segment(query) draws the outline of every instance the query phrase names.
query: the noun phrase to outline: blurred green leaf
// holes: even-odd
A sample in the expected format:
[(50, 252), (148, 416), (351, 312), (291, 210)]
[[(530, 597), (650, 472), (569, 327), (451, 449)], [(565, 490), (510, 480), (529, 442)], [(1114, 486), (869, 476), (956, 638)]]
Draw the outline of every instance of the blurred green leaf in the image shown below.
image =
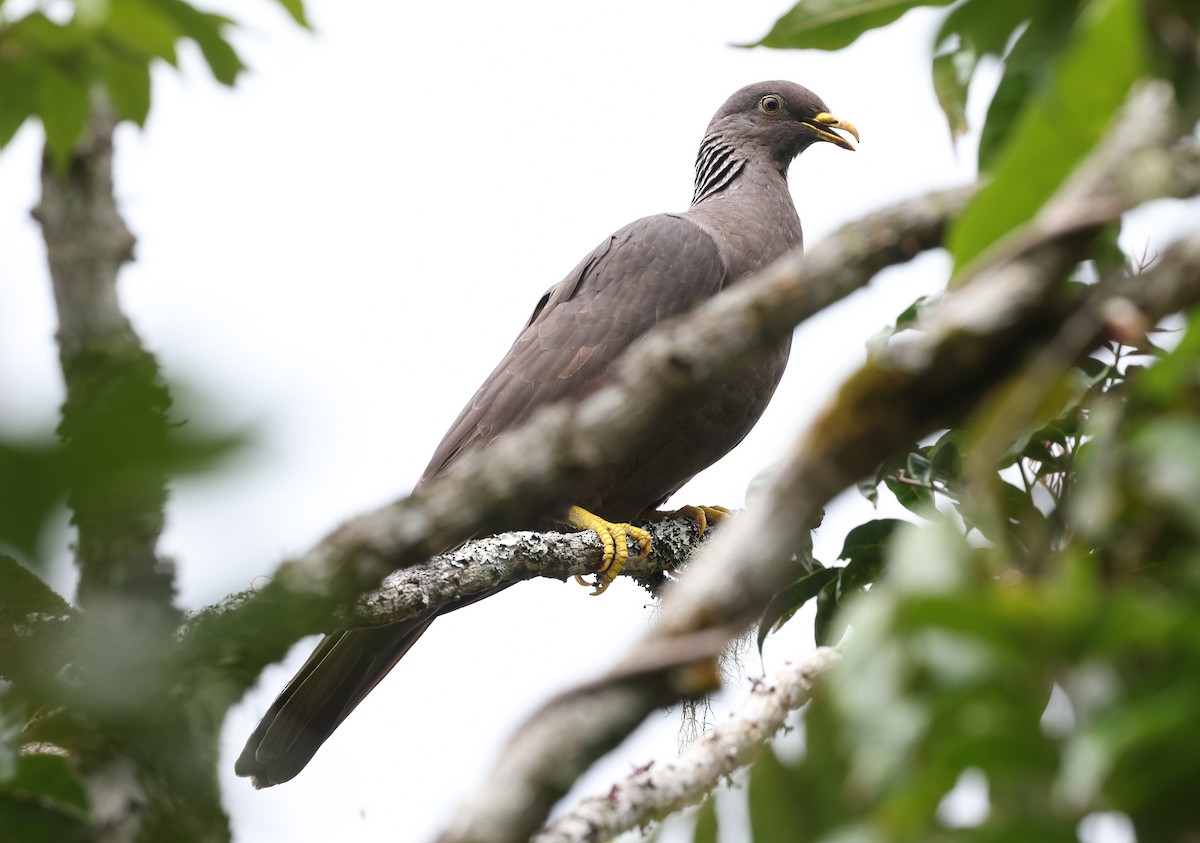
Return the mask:
[(6, 61), (0, 58), (0, 131), (0, 148), (6, 145), (13, 137), (25, 121), (37, 113), (39, 99), (36, 67), (31, 61)]
[(952, 483), (958, 479), (962, 469), (962, 455), (960, 443), (964, 437), (963, 431), (950, 431), (938, 440), (928, 451), (933, 476), (945, 483)]
[(215, 78), (224, 85), (232, 85), (241, 71), (246, 69), (233, 47), (224, 36), (223, 30), (233, 22), (220, 15), (200, 11), (183, 0), (154, 0), (164, 14), (172, 20), (184, 34), (198, 45)]
[(86, 75), (69, 73), (55, 65), (47, 64), (39, 70), (39, 102), (38, 109), (45, 131), (47, 148), (59, 169), (64, 169), (77, 143), (82, 139), (90, 114), (89, 91), (90, 78)]
[(1200, 535), (1200, 424), (1192, 416), (1173, 415), (1150, 421), (1136, 435), (1131, 444), (1140, 461), (1148, 489), (1183, 518), (1196, 535)]
[(840, 608), (840, 595), (837, 579), (818, 592), (816, 599), (816, 613), (814, 619), (814, 640), (817, 646), (836, 646), (844, 633), (846, 624), (839, 624), (835, 622)]
[(126, 60), (160, 58), (175, 66), (177, 61), (175, 46), (177, 41), (186, 35), (176, 20), (162, 11), (156, 2), (149, 0), (109, 0), (108, 12), (105, 22), (105, 30), (123, 46)]
[[(935, 40), (936, 46), (941, 47), (956, 37), (967, 44), (980, 55), (1004, 56), (1013, 36), (1023, 24), (1048, 11), (1043, 0), (1009, 0), (1000, 4), (992, 0), (965, 0), (950, 10), (946, 16)], [(1075, 0), (1057, 0), (1056, 6), (1076, 5)]]
[(860, 494), (865, 498), (873, 505), (877, 505), (878, 501), (878, 481), (872, 480), (863, 480), (855, 485)]
[(813, 598), (839, 575), (840, 568), (819, 568), (797, 579), (793, 584), (776, 594), (769, 604), (760, 622), (757, 643), (760, 654), (767, 635), (787, 622), (805, 603)]
[(144, 126), (149, 111), (151, 100), (151, 78), (148, 64), (138, 61), (127, 61), (113, 57), (108, 62), (106, 68), (106, 85), (113, 105), (121, 116), (140, 126)]
[(1135, 81), (1147, 71), (1139, 6), (1134, 0), (1091, 0), (1073, 31), (1071, 40), (1057, 63), (1050, 84), (1038, 93), (1036, 100), (1023, 110), (1010, 140), (991, 169), (993, 177), (951, 227), (947, 243), (959, 272), (978, 255), (1032, 217), (1077, 163), (1104, 134)]
[(908, 475), (915, 480), (924, 483), (931, 483), (933, 472), (932, 462), (924, 455), (918, 452), (910, 452), (906, 458), (906, 470)]
[(1138, 392), (1159, 407), (1173, 407), (1179, 396), (1193, 395), (1200, 391), (1200, 367), (1196, 366), (1200, 358), (1200, 309), (1192, 311), (1188, 317), (1187, 328), (1176, 348), (1147, 370), (1138, 381)]
[(751, 767), (748, 788), (751, 834), (754, 843), (792, 843), (803, 838), (802, 831), (809, 823), (798, 799), (799, 795), (792, 773), (768, 747)]
[(777, 21), (769, 32), (758, 42), (747, 46), (764, 46), (778, 48), (837, 50), (850, 44), (867, 31), (884, 26), (896, 20), (907, 11), (918, 6), (947, 6), (954, 0), (803, 0)]
[(895, 321), (897, 331), (908, 327), (914, 323), (941, 300), (941, 294), (929, 295), (919, 297), (915, 300), (898, 315)]
[(718, 820), (714, 797), (711, 793), (700, 805), (697, 813), (693, 837), (694, 843), (717, 843), (719, 831)]
[(306, 28), (311, 28), (305, 12), (303, 0), (278, 0), (279, 3), (293, 19), (297, 23)]
[[(86, 45), (90, 37), (89, 31), (72, 21), (61, 24), (53, 21), (38, 10), (6, 25), (2, 38), (10, 52), (15, 44), (20, 48), (17, 58), (27, 57), (31, 52), (47, 56), (61, 57), (78, 54)], [(14, 60), (11, 51), (7, 60)]]
[(79, 839), (89, 817), (87, 797), (81, 784), (75, 777), (67, 758), (48, 755), (19, 756), (14, 777), (0, 782), (0, 839), (7, 841), (63, 841)]
[(889, 476), (883, 480), (899, 503), (907, 509), (923, 517), (928, 515), (935, 507), (935, 495), (931, 488), (906, 481), (894, 476)]
[(36, 559), (38, 542), (47, 521), (61, 506), (67, 491), (60, 451), (56, 444), (33, 442), (5, 442), (0, 439), (0, 542), (7, 543), (31, 559)]
[(0, 606), (0, 615), (11, 621), (31, 614), (62, 615), (73, 613), (72, 607), (35, 574), (22, 566), (13, 558), (0, 553), (0, 592), (4, 595), (3, 602)]
[(935, 94), (945, 116), (952, 138), (956, 139), (965, 134), (969, 128), (966, 116), (966, 107), (969, 85), (979, 58), (972, 48), (964, 44), (960, 44), (953, 49), (940, 52), (935, 55), (932, 62), (932, 78)]
[(852, 529), (847, 535), (838, 558), (847, 560), (849, 565), (866, 567), (875, 570), (882, 569), (882, 557), (896, 530), (900, 527), (909, 523), (900, 519), (875, 519)]

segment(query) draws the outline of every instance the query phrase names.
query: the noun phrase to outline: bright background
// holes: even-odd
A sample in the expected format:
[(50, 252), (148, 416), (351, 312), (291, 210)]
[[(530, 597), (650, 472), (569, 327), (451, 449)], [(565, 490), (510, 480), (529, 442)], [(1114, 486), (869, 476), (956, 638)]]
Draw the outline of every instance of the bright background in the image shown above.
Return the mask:
[[(314, 35), (298, 30), (269, 2), (220, 4), (247, 26), (235, 39), (252, 70), (232, 93), (211, 81), (194, 50), (183, 51), (183, 73), (157, 72), (151, 118), (144, 132), (127, 127), (118, 133), (118, 195), (140, 244), (121, 281), (124, 308), (169, 375), (193, 394), (177, 396), (189, 417), (257, 428), (259, 444), (224, 472), (175, 485), (162, 550), (179, 561), (180, 602), (191, 609), (248, 586), (347, 518), (406, 493), (459, 409), (507, 348), (540, 294), (611, 231), (645, 214), (687, 208), (695, 149), (711, 115), (730, 93), (749, 82), (782, 77), (809, 86), (863, 135), (854, 155), (825, 144), (806, 152), (791, 171), (792, 188), (810, 246), (876, 206), (974, 178), (974, 139), (953, 147), (928, 81), (928, 56), (938, 15), (920, 11), (834, 55), (734, 48), (765, 33), (788, 1), (615, 0), (585, 5), (541, 2), (370, 5), (308, 0)], [(292, 783), (259, 793), (232, 775), (232, 761), (260, 714), (312, 647), (306, 640), (232, 712), (224, 733), (223, 783), (237, 841), (418, 840), (430, 838), (480, 781), (513, 728), (551, 693), (597, 674), (643, 631), (653, 612), (646, 594), (622, 579), (601, 600), (572, 585), (539, 580), (441, 620)], [(801, 328), (787, 376), (765, 417), (744, 444), (682, 491), (676, 501), (741, 506), (747, 484), (812, 417), (842, 377), (863, 359), (865, 341), (916, 297), (943, 285), (948, 261), (928, 254)], [(41, 130), (30, 126), (0, 156), (0, 427), (12, 434), (52, 427), (63, 394), (53, 337), (55, 322), (40, 233), (27, 214), (36, 201)], [(599, 790), (640, 764), (677, 753), (680, 714), (669, 711), (653, 720), (591, 775), (576, 795)], [(847, 529), (871, 516), (868, 504), (849, 494), (831, 509), (817, 540), (817, 558), (833, 562)], [(1126, 243), (1141, 251), (1153, 232), (1196, 225), (1200, 215), (1163, 202), (1127, 229)], [(804, 652), (812, 633), (799, 621), (767, 647), (767, 664)], [(65, 520), (51, 542), (58, 588), (72, 589)], [(717, 719), (747, 691), (736, 681), (714, 711)], [(762, 672), (753, 654), (746, 673)]]

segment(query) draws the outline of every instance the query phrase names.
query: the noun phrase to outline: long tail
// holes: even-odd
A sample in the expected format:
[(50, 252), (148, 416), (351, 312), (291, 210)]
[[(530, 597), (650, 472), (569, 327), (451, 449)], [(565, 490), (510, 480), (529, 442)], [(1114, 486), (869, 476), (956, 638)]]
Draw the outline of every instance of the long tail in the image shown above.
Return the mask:
[(263, 788), (289, 781), (303, 769), (328, 737), (405, 654), (434, 620), (430, 618), (378, 628), (340, 632), (326, 635), (298, 672), (278, 696), (256, 727), (235, 764), (235, 773), (251, 778), (255, 788)]
[(412, 647), (437, 616), (491, 596), (507, 586), (461, 599), (428, 616), (384, 627), (338, 632), (326, 635), (301, 668), (274, 701), (250, 737), (235, 764), (235, 771), (239, 776), (250, 777), (256, 789), (287, 782), (298, 774), (341, 723)]

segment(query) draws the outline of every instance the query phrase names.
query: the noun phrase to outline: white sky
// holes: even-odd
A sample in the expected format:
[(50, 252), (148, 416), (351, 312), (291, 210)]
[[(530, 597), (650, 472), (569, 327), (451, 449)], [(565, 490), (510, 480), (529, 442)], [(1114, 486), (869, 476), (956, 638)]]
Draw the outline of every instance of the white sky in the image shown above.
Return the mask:
[[(191, 417), (258, 426), (260, 445), (230, 471), (176, 486), (161, 549), (179, 559), (181, 603), (192, 608), (247, 586), (289, 554), (302, 551), (343, 519), (408, 492), (448, 424), (510, 343), (539, 295), (611, 231), (642, 215), (687, 207), (696, 147), (712, 112), (739, 86), (764, 79), (787, 78), (813, 88), (837, 115), (857, 124), (864, 140), (854, 155), (825, 144), (806, 152), (792, 169), (792, 187), (810, 245), (875, 206), (973, 178), (974, 144), (953, 150), (928, 80), (928, 52), (936, 15), (919, 12), (837, 54), (741, 50), (727, 45), (762, 36), (788, 0), (746, 0), (735, 7), (710, 0), (620, 0), (584, 5), (542, 2), (370, 5), (308, 0), (316, 34), (303, 33), (265, 0), (222, 5), (249, 26), (236, 40), (252, 70), (233, 93), (217, 86), (187, 49), (182, 74), (158, 72), (149, 127), (119, 133), (118, 194), (138, 241), (137, 260), (121, 277), (124, 307), (171, 377), (195, 391)], [(601, 599), (551, 580), (524, 585), (439, 622), (292, 783), (259, 793), (232, 775), (232, 761), (257, 719), (312, 646), (305, 641), (236, 708), (225, 725), (223, 781), (237, 841), (418, 840), (430, 838), (485, 774), (495, 753), (521, 719), (552, 692), (595, 675), (646, 627), (647, 595), (622, 579)], [(932, 255), (878, 279), (871, 289), (800, 329), (787, 376), (766, 416), (741, 447), (682, 491), (677, 501), (740, 506), (746, 484), (816, 412), (842, 375), (862, 360), (864, 341), (916, 297), (942, 285), (947, 261)], [(40, 130), (26, 127), (0, 158), (0, 427), (25, 432), (53, 425), (62, 387), (53, 343), (54, 317), (39, 232), (27, 215), (36, 200)], [(666, 712), (592, 774), (590, 791), (651, 758), (675, 754), (679, 715)], [(832, 509), (818, 538), (817, 557), (832, 562), (848, 528), (871, 516), (869, 507), (851, 499)], [(1140, 247), (1155, 225), (1195, 226), (1199, 216), (1172, 205), (1126, 236)], [(800, 623), (768, 648), (768, 662), (804, 650), (812, 635)], [(66, 531), (51, 541), (65, 561)], [(69, 589), (70, 570), (63, 560), (58, 585)]]

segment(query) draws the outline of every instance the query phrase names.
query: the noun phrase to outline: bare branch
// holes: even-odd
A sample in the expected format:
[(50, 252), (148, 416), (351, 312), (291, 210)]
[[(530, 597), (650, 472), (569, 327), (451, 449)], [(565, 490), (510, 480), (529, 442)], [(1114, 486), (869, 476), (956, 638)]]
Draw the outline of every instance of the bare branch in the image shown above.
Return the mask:
[(570, 812), (561, 816), (533, 837), (533, 843), (602, 843), (625, 831), (639, 827), (699, 801), (724, 778), (752, 761), (766, 741), (783, 727), (789, 714), (806, 702), (817, 678), (840, 660), (836, 650), (821, 647), (800, 663), (785, 665), (774, 673), (754, 683), (748, 699), (723, 723), (699, 738), (678, 758), (662, 763), (652, 763), (617, 782), (606, 793), (585, 798)]

